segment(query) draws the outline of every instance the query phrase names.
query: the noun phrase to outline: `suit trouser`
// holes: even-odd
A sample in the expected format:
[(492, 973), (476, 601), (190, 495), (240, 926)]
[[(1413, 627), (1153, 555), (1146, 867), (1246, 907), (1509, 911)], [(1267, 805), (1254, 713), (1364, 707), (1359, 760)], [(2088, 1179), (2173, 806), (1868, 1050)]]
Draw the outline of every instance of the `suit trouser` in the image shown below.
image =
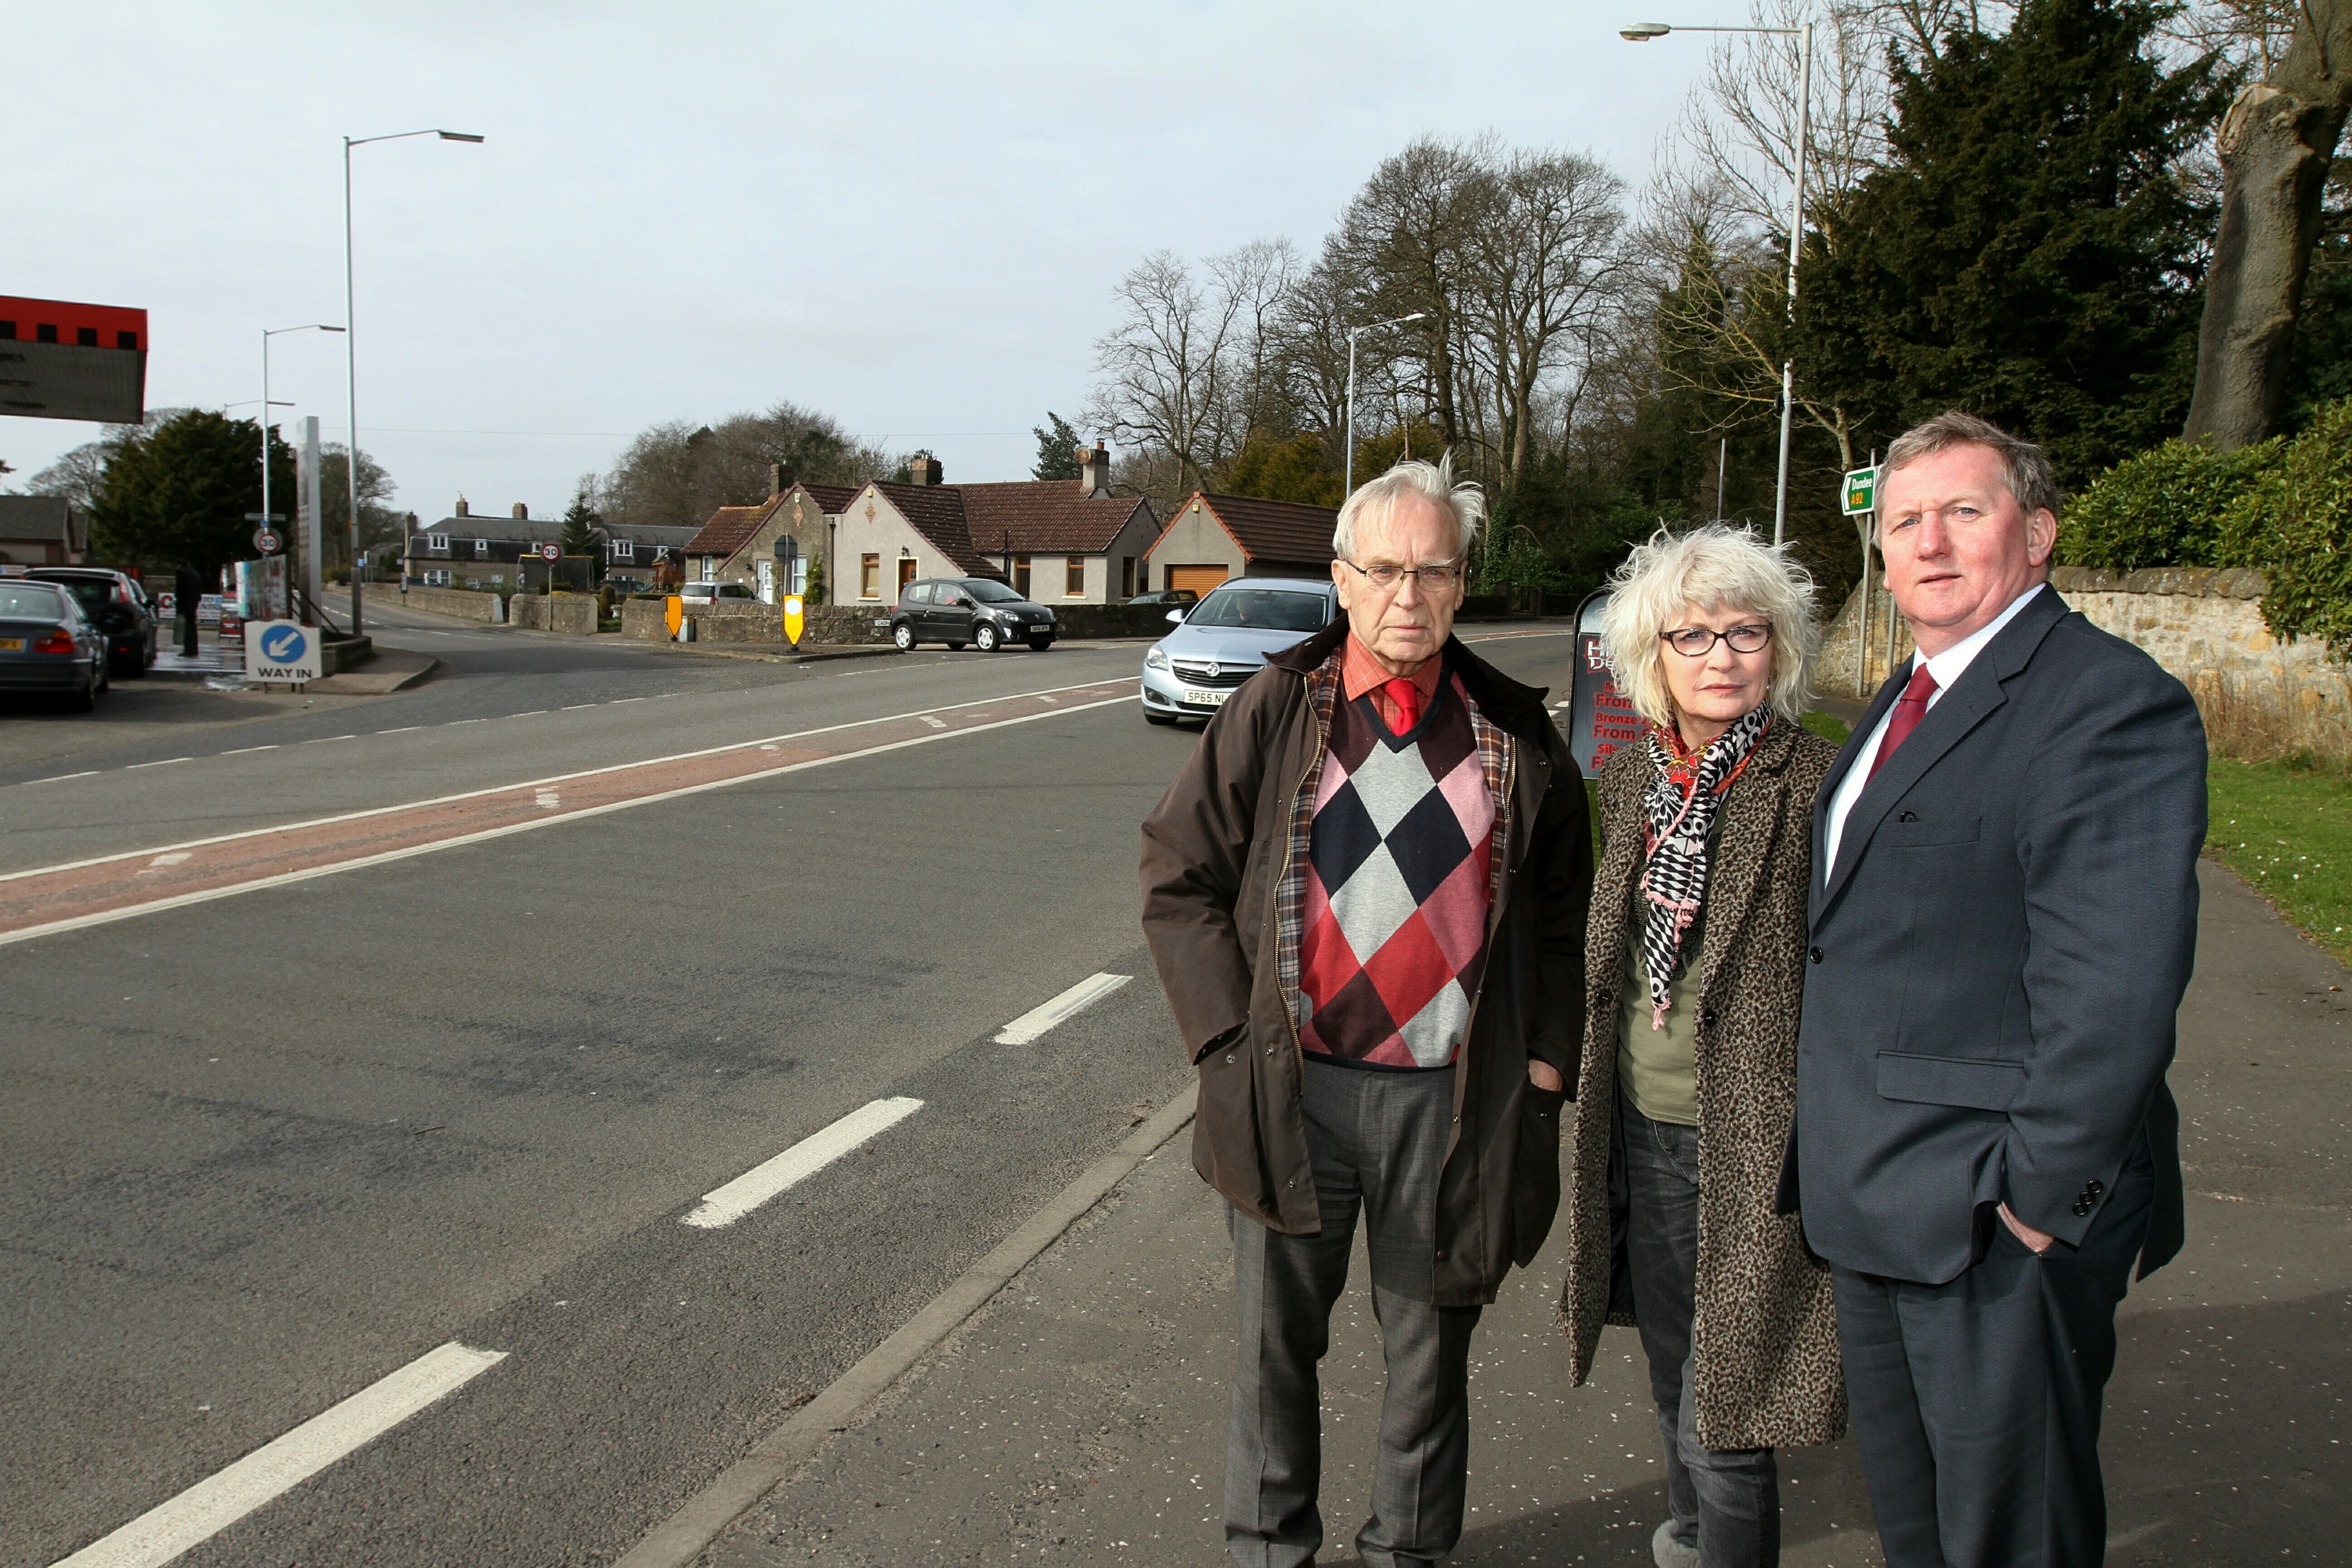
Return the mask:
[(2153, 1163), (2143, 1141), (2078, 1248), (2058, 1241), (2040, 1256), (2022, 1245), (1988, 1205), (1990, 1236), (1978, 1262), (1951, 1282), (1933, 1287), (1834, 1268), (1833, 1281), (1851, 1422), (1889, 1568), (2074, 1568), (2104, 1561), (2106, 1514), (2097, 1448), (2104, 1389), (2116, 1358), (2115, 1318), (2147, 1227), (2153, 1194)]
[(176, 616), (178, 637), (183, 655), (189, 658), (194, 658), (198, 656), (197, 618), (194, 613), (186, 613)]
[(1697, 1436), (1694, 1330), (1699, 1224), (1699, 1129), (1649, 1120), (1622, 1092), (1620, 1107), (1628, 1175), (1627, 1267), (1666, 1459), (1668, 1504), (1676, 1541), (1698, 1551), (1701, 1568), (1768, 1568), (1780, 1560), (1780, 1510), (1774, 1449), (1716, 1450), (1704, 1447)]
[(1453, 1111), (1454, 1069), (1398, 1074), (1336, 1067), (1306, 1058), (1301, 1103), (1321, 1215), (1319, 1235), (1286, 1237), (1229, 1207), (1239, 1320), (1239, 1352), (1231, 1410), (1224, 1513), (1227, 1549), (1241, 1568), (1293, 1568), (1311, 1563), (1325, 1536), (1318, 1503), (1321, 1440), (1318, 1366), (1328, 1348), (1329, 1314), (1344, 1289), (1359, 1209), (1364, 1216), (1374, 1311), (1381, 1331), (1387, 1376), (1370, 1517), (1356, 1538), (1367, 1568), (1402, 1568), (1438, 1563), (1459, 1539), (1464, 1516), (1467, 1448), (1466, 1357), (1480, 1310), (1433, 1306), (1435, 1202)]

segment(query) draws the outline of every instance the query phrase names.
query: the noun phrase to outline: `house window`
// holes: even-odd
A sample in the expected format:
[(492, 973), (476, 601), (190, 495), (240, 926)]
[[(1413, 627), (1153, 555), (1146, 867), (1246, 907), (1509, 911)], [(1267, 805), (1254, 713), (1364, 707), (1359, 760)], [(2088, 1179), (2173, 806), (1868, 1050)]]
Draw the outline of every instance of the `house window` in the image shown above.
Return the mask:
[(902, 555), (898, 562), (898, 586), (902, 591), (916, 579), (918, 563), (915, 558)]
[(1025, 554), (1018, 554), (1014, 558), (1013, 587), (1016, 593), (1025, 599), (1030, 596), (1031, 582), (1031, 558)]
[(1083, 596), (1086, 590), (1085, 558), (1076, 554), (1066, 557), (1065, 595), (1074, 597)]
[(617, 562), (634, 562), (634, 542), (626, 539), (615, 539), (611, 541), (611, 558)]
[(491, 558), (490, 542), (486, 539), (478, 538), (473, 542), (475, 558), (478, 560), (487, 560)]
[(786, 593), (794, 595), (806, 595), (808, 584), (809, 557), (795, 554), (789, 562), (790, 573)]
[(860, 595), (862, 599), (875, 600), (880, 598), (881, 567), (881, 557), (877, 552), (861, 554)]
[(449, 538), (445, 534), (426, 534), (425, 540), (428, 553), (435, 555), (448, 555), (450, 549)]
[(430, 587), (446, 587), (450, 584), (451, 574), (447, 569), (426, 570), (423, 574), (425, 584)]
[(1136, 595), (1136, 559), (1131, 557), (1121, 558), (1120, 583), (1120, 596), (1123, 600)]

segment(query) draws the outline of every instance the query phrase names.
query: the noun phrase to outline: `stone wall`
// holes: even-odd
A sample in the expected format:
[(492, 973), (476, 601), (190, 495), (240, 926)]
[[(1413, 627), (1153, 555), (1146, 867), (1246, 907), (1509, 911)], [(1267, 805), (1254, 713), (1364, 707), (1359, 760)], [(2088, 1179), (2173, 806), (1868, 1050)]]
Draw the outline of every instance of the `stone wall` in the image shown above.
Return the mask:
[[(1169, 605), (1055, 605), (1057, 638), (1155, 638), (1172, 629), (1165, 620)], [(709, 643), (782, 645), (782, 613), (778, 605), (740, 601), (686, 606), (687, 616), (697, 622), (697, 640)], [(887, 642), (890, 605), (808, 605), (803, 644), (830, 646)], [(656, 597), (632, 597), (623, 604), (623, 636), (636, 640), (667, 640), (669, 636), (663, 600)]]
[[(2051, 585), (2092, 623), (2141, 647), (2191, 689), (2217, 750), (2253, 758), (2302, 749), (2340, 761), (2352, 761), (2352, 668), (2334, 658), (2321, 639), (2279, 642), (2263, 623), (2259, 603), (2268, 585), (2259, 571), (2162, 567), (2126, 574), (2061, 566), (2053, 571)], [(1828, 695), (1854, 696), (1855, 643), (1861, 600), (1857, 592), (1829, 628), (1817, 688)], [(1887, 678), (1888, 624), (1893, 621), (1896, 664), (1912, 647), (1888, 597), (1874, 584), (1868, 677), (1859, 694), (1866, 698)]]
[(370, 602), (403, 605), (414, 609), (488, 623), (495, 619), (499, 596), (496, 593), (412, 586), (404, 593), (394, 587), (371, 585), (365, 592)]
[(508, 603), (511, 624), (520, 628), (551, 630), (567, 634), (593, 636), (598, 630), (597, 599), (591, 595), (562, 594), (552, 595), (516, 594)]

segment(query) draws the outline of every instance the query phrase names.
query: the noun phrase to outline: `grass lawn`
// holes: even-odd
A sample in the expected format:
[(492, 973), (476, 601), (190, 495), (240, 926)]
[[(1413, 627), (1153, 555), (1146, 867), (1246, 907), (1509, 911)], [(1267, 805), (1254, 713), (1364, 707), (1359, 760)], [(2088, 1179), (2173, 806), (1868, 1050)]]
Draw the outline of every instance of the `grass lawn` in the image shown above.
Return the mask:
[(2205, 851), (2267, 896), (2285, 917), (2342, 961), (2352, 963), (2352, 775), (2282, 762), (2250, 763), (2216, 756), (2209, 765), (2209, 835)]

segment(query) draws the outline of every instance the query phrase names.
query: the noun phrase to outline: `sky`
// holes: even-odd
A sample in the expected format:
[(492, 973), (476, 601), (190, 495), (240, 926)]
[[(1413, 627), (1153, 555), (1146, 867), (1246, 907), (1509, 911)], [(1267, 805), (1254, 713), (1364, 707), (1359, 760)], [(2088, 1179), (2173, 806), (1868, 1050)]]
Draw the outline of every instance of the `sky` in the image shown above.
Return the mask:
[[(894, 450), (934, 449), (950, 482), (1026, 479), (1046, 409), (1075, 418), (1095, 380), (1093, 342), (1111, 326), (1118, 277), (1158, 248), (1198, 258), (1285, 234), (1311, 254), (1377, 163), (1424, 132), (1588, 152), (1638, 185), (1706, 59), (1699, 37), (1623, 43), (1624, 21), (1741, 21), (1735, 0), (1500, 0), (1453, 9), (1376, 0), (1180, 4), (669, 4), (134, 5), (12, 5), (12, 89), (0, 99), (0, 293), (142, 307), (151, 313), (147, 405), (258, 405), (263, 329), (344, 321), (341, 140), (443, 127), (484, 135), (478, 146), (419, 136), (352, 153), (359, 440), (392, 473), (399, 508), (436, 519), (463, 493), (478, 511), (560, 513), (582, 474), (603, 471), (642, 428), (796, 401)], [(348, 433), (342, 338), (304, 331), (271, 340), (271, 394), (285, 428), (313, 414), (330, 442)], [(17, 486), (99, 426), (0, 416), (1, 486)]]

